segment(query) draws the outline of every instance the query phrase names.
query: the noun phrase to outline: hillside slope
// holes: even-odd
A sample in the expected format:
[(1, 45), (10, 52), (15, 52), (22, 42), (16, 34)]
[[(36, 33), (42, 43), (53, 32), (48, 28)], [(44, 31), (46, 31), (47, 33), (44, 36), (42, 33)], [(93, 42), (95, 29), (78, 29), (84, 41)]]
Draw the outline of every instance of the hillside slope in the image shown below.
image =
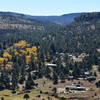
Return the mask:
[(66, 41), (65, 43), (67, 48), (65, 49), (71, 52), (94, 52), (91, 50), (95, 50), (99, 48), (100, 48), (100, 13), (86, 13), (88, 14), (84, 14), (76, 18), (75, 17), (75, 21), (61, 30), (62, 33), (65, 34), (65, 38), (66, 36), (65, 41)]
[(46, 35), (47, 33), (51, 33), (55, 30), (58, 30), (59, 28), (60, 27), (56, 24), (48, 22), (44, 22), (40, 21), (34, 19), (26, 18), (19, 16), (10, 15), (5, 13), (1, 13), (3, 14), (0, 13), (0, 43), (1, 42), (8, 44), (19, 41), (20, 40), (36, 41), (39, 41), (39, 39), (42, 35)]

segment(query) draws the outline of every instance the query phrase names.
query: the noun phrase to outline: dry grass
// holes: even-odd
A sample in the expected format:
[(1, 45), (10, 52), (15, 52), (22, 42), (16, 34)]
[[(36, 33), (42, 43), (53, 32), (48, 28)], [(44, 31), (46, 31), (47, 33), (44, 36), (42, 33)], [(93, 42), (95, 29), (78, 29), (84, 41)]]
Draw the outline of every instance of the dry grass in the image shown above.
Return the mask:
[[(63, 87), (67, 85), (72, 85), (70, 84), (76, 83), (76, 84), (80, 83), (81, 86), (84, 86), (89, 88), (89, 90), (85, 92), (74, 92), (66, 94), (59, 94), (60, 97), (64, 97), (69, 98), (75, 96), (82, 96), (90, 98), (88, 99), (91, 100), (94, 98), (100, 98), (100, 89), (96, 88), (95, 86), (95, 82), (91, 83), (90, 83), (87, 81), (81, 81), (77, 80), (71, 81), (66, 81), (65, 83), (61, 83), (57, 85), (53, 85), (52, 82), (53, 81), (48, 80), (44, 78), (45, 79), (39, 79), (34, 82), (37, 82), (38, 84), (38, 89), (34, 89), (29, 93), (28, 93), (30, 97), (29, 100), (41, 100), (43, 99), (48, 100), (47, 97), (48, 99), (48, 95), (51, 99), (52, 97), (52, 100), (60, 100), (54, 97), (50, 96), (47, 94), (40, 94), (41, 89), (43, 93), (44, 92), (48, 92), (50, 93), (54, 87)], [(0, 91), (0, 98), (3, 97), (4, 97), (4, 100), (24, 100), (23, 97), (25, 94), (26, 93), (19, 95), (15, 95), (10, 92), (12, 91), (6, 90), (2, 91)], [(40, 95), (40, 97), (37, 96)], [(44, 83), (45, 80), (45, 85)], [(96, 97), (95, 95), (96, 92)]]

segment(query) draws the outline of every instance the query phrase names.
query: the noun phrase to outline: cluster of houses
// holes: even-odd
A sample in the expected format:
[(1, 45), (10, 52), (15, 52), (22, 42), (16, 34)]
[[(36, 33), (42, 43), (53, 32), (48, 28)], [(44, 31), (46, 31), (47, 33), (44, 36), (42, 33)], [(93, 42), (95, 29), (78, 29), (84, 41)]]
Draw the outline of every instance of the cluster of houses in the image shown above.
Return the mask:
[(70, 54), (68, 54), (68, 57), (74, 62), (82, 62), (85, 57), (89, 56), (89, 54), (83, 53), (81, 53), (81, 54), (77, 56)]
[[(84, 53), (78, 54), (74, 55), (76, 54), (67, 53), (68, 59), (69, 57), (69, 62), (73, 62), (73, 63), (77, 62), (81, 62), (84, 60), (82, 59), (86, 59), (84, 58), (89, 56), (89, 54)], [(94, 76), (92, 72), (87, 70), (87, 71), (82, 72), (81, 78), (80, 76), (78, 79), (79, 80), (92, 80), (92, 81), (96, 80), (96, 76)], [(62, 63), (61, 63), (63, 67), (66, 67), (66, 64), (63, 60), (65, 56), (65, 53), (60, 53), (59, 56), (61, 57)], [(57, 67), (57, 64), (56, 64), (52, 62), (49, 62), (45, 64), (46, 66), (50, 68)], [(74, 80), (74, 76), (71, 76), (73, 71), (71, 70), (68, 71), (71, 73), (66, 79), (70, 80)], [(95, 70), (95, 72), (96, 72), (96, 71)]]
[[(86, 80), (95, 81), (96, 80), (96, 76), (90, 74), (92, 73), (90, 71), (86, 71), (84, 72), (83, 73), (83, 77), (78, 78), (78, 80)], [(45, 65), (50, 68), (55, 67), (57, 67), (57, 64), (49, 63), (45, 64)], [(74, 76), (70, 76), (70, 74), (66, 79), (70, 80), (74, 80)], [(71, 71), (71, 73), (72, 73), (72, 72)]]

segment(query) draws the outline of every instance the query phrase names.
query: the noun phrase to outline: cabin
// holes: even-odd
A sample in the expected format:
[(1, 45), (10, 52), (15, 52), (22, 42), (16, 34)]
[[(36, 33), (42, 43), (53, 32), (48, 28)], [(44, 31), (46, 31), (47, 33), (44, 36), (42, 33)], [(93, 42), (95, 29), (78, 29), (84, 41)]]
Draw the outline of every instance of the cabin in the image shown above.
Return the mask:
[(85, 87), (81, 87), (78, 85), (74, 85), (70, 86), (66, 86), (66, 88), (64, 88), (68, 91), (70, 90), (73, 91), (86, 91), (88, 89)]
[(53, 64), (49, 63), (44, 65), (47, 65), (45, 66), (52, 67), (56, 67), (57, 65), (58, 64)]
[(63, 52), (59, 54), (62, 58), (63, 57), (65, 56), (65, 52), (64, 54)]
[(87, 77), (87, 80), (90, 81), (95, 81), (96, 79), (96, 77), (94, 76), (91, 76)]
[(80, 85), (70, 85), (72, 86), (68, 86), (61, 88), (57, 88), (57, 93), (68, 93), (70, 91), (71, 92), (72, 91), (76, 92), (77, 91), (84, 92), (82, 91), (87, 91), (89, 89), (85, 87), (81, 87)]
[(91, 74), (88, 70), (87, 72), (84, 72), (84, 76), (85, 75), (89, 76)]
[(68, 80), (73, 80), (74, 78), (74, 76), (68, 76)]
[(57, 88), (57, 93), (66, 93), (66, 89), (64, 88)]

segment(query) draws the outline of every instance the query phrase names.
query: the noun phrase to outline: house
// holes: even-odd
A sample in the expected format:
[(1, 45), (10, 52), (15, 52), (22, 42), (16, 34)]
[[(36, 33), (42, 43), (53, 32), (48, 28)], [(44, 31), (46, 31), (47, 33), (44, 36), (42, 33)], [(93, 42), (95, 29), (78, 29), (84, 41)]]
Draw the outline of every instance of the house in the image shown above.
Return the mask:
[(91, 76), (87, 77), (87, 80), (91, 81), (95, 81), (96, 79), (96, 77), (94, 76)]
[(88, 89), (85, 87), (81, 87), (78, 85), (73, 85), (69, 86), (65, 86), (67, 87), (65, 88), (68, 92), (70, 90), (73, 91), (86, 91)]
[(85, 87), (81, 87), (80, 85), (70, 85), (72, 86), (68, 86), (61, 88), (57, 88), (57, 93), (68, 93), (70, 91), (76, 91), (74, 92), (78, 91), (83, 92), (83, 91), (87, 91), (89, 89)]
[(58, 64), (53, 64), (49, 63), (44, 65), (47, 65), (45, 66), (52, 67), (56, 67), (57, 65)]
[(63, 52), (59, 54), (60, 56), (64, 57), (65, 56), (65, 52), (64, 54)]
[(91, 74), (91, 72), (87, 71), (83, 73), (85, 76), (90, 76)]
[(66, 93), (66, 89), (64, 88), (57, 88), (57, 93)]
[(68, 76), (68, 80), (73, 80), (74, 78), (74, 76)]

